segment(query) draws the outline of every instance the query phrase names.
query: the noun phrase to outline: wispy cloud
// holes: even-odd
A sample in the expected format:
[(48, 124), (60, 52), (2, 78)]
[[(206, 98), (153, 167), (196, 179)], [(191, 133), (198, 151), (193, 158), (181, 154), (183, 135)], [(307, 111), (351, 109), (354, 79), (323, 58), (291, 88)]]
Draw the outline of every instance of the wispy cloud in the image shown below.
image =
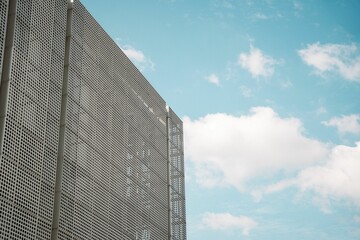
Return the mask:
[(286, 89), (293, 87), (293, 83), (289, 80), (284, 80), (283, 82), (282, 80), (280, 84), (281, 88)]
[(142, 51), (139, 50), (127, 45), (127, 46), (122, 47), (122, 48), (124, 52), (130, 59), (135, 61), (138, 62), (145, 62), (146, 60), (145, 56)]
[(249, 98), (253, 96), (253, 93), (251, 89), (243, 85), (241, 87), (240, 85), (240, 90), (242, 95), (247, 98)]
[(253, 15), (254, 19), (263, 20), (267, 20), (269, 17), (266, 15), (262, 13), (258, 13), (260, 12), (256, 13)]
[(214, 213), (208, 212), (203, 215), (202, 220), (202, 225), (205, 227), (216, 230), (222, 230), (224, 231), (241, 229), (243, 235), (249, 235), (250, 231), (254, 228), (258, 226), (257, 222), (251, 218), (246, 216), (236, 216), (229, 213)]
[(283, 16), (280, 12), (276, 12), (269, 14), (265, 14), (261, 12), (254, 12), (250, 17), (251, 20), (256, 21), (273, 20), (277, 20), (283, 18)]
[(208, 76), (206, 78), (207, 81), (215, 85), (220, 86), (220, 82), (219, 77), (215, 74), (213, 73)]
[(293, 5), (294, 13), (295, 17), (301, 17), (302, 11), (303, 11), (303, 7), (302, 3), (299, 3), (301, 2), (295, 0), (294, 2), (293, 0)]
[(303, 133), (303, 127), (301, 121), (295, 118), (280, 118), (270, 107), (257, 107), (251, 109), (250, 114), (239, 116), (234, 116), (226, 114), (210, 114), (196, 120), (192, 120), (186, 116), (184, 119), (184, 127), (186, 150), (186, 159), (193, 162), (196, 170), (196, 179), (201, 185), (209, 187), (229, 185), (234, 187), (241, 191), (246, 190), (247, 182), (256, 177), (271, 176), (282, 171), (295, 171), (301, 169), (305, 166), (311, 165), (326, 158), (328, 151), (327, 147), (322, 143), (316, 140), (306, 137)]
[(213, 6), (217, 8), (220, 8), (231, 9), (235, 7), (232, 3), (231, 1), (225, 0), (216, 0), (215, 2), (214, 0)]
[(315, 112), (317, 115), (321, 115), (327, 113), (327, 109), (323, 106), (319, 106), (315, 111)]
[(298, 53), (299, 55), (306, 64), (313, 67), (317, 75), (324, 76), (329, 73), (334, 73), (338, 74), (345, 79), (351, 81), (355, 81), (360, 82), (360, 56), (358, 53), (357, 45), (353, 44), (348, 45), (338, 44), (325, 44), (315, 43), (307, 46), (307, 48), (299, 50)]
[(360, 115), (352, 114), (353, 115), (348, 115), (340, 117), (336, 117), (332, 118), (328, 121), (321, 122), (326, 126), (335, 127), (336, 127), (339, 133), (343, 134), (346, 133), (356, 134), (360, 134)]
[(141, 72), (146, 71), (144, 70), (149, 69), (153, 71), (155, 70), (155, 65), (153, 61), (148, 57), (140, 50), (130, 45), (124, 44), (126, 45), (121, 44), (121, 40), (120, 38), (116, 38), (115, 40), (117, 44), (125, 54), (136, 66)]
[(298, 1), (293, 1), (293, 8), (297, 11), (302, 11), (303, 9), (303, 5)]
[(250, 72), (250, 73), (254, 78), (259, 77), (268, 77), (274, 74), (274, 67), (278, 62), (273, 58), (264, 54), (260, 49), (256, 48), (251, 45), (250, 48), (250, 52), (248, 53), (241, 53), (238, 59), (238, 64), (244, 69)]
[(155, 70), (155, 65), (152, 60), (148, 57), (146, 57), (142, 51), (133, 47), (129, 45), (123, 45), (125, 46), (121, 46), (121, 48), (123, 51), (132, 62), (138, 67), (140, 71), (144, 71), (145, 69), (149, 69), (153, 71)]

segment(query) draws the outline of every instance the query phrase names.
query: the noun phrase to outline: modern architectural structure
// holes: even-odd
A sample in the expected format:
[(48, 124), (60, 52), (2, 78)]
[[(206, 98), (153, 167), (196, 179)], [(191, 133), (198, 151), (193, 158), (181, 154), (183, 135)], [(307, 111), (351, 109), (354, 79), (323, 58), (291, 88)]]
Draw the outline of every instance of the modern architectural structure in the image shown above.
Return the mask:
[(183, 143), (182, 122), (108, 35), (104, 31), (78, 0), (0, 0), (0, 157), (0, 239), (125, 239), (160, 240), (165, 239), (186, 240)]

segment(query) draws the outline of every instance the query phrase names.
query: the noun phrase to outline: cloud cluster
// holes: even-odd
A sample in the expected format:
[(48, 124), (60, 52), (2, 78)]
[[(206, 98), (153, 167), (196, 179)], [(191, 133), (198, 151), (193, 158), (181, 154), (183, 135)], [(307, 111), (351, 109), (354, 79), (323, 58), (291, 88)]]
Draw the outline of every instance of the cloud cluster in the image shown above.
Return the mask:
[(326, 163), (306, 168), (300, 171), (296, 178), (284, 180), (269, 186), (264, 191), (264, 193), (269, 193), (281, 191), (291, 186), (296, 186), (303, 192), (311, 191), (315, 194), (314, 198), (324, 212), (328, 212), (330, 203), (329, 199), (344, 199), (359, 207), (360, 207), (360, 189), (358, 185), (360, 181), (360, 142), (358, 142), (355, 147), (352, 147), (340, 145), (334, 147), (331, 152), (329, 159)]
[(258, 223), (251, 218), (250, 218), (246, 216), (235, 216), (229, 213), (212, 213), (208, 212), (203, 215), (202, 220), (202, 226), (210, 228), (216, 230), (235, 230), (239, 229), (241, 230), (243, 235), (249, 235), (251, 229), (252, 229), (258, 226)]
[(352, 114), (353, 115), (349, 115), (340, 117), (335, 117), (327, 121), (321, 122), (326, 126), (336, 127), (339, 133), (343, 134), (346, 133), (356, 134), (360, 134), (360, 115)]
[(333, 148), (330, 157), (330, 159), (326, 164), (305, 169), (299, 173), (296, 183), (302, 191), (313, 191), (322, 198), (328, 199), (332, 197), (339, 198), (345, 198), (360, 207), (360, 189), (358, 185), (360, 181), (360, 176), (359, 172), (360, 168), (360, 142), (358, 142), (355, 147), (351, 147), (339, 145)]
[(319, 75), (323, 76), (327, 73), (337, 73), (345, 79), (351, 81), (355, 81), (360, 82), (360, 55), (357, 54), (358, 50), (355, 44), (346, 45), (342, 44), (325, 44), (315, 43), (307, 46), (307, 48), (299, 50), (298, 54), (307, 65), (311, 66), (315, 69), (315, 73)]
[[(340, 145), (332, 146), (306, 136), (300, 120), (295, 118), (282, 118), (272, 109), (268, 107), (256, 107), (251, 109), (249, 114), (238, 116), (223, 114), (210, 114), (196, 120), (192, 120), (187, 117), (183, 118), (185, 138), (186, 160), (193, 162), (195, 169), (195, 176), (199, 184), (206, 187), (223, 186), (232, 186), (241, 191), (249, 191), (256, 201), (260, 201), (263, 195), (281, 191), (290, 187), (295, 187), (302, 193), (309, 192), (313, 193), (315, 203), (319, 205), (324, 212), (329, 211), (332, 200), (343, 200), (360, 207), (360, 189), (357, 185), (360, 181), (360, 141), (353, 147)], [(339, 131), (357, 133), (359, 115), (350, 115), (339, 118), (333, 118), (324, 124), (338, 127)], [(247, 189), (247, 186), (252, 185), (252, 179), (257, 181), (261, 179), (279, 179), (275, 184), (267, 185), (255, 185), (257, 189)]]
[(248, 53), (241, 53), (238, 59), (238, 64), (244, 69), (250, 72), (250, 73), (254, 78), (259, 77), (268, 77), (274, 74), (274, 67), (278, 62), (274, 59), (271, 57), (264, 54), (260, 49), (256, 48), (251, 45), (250, 48), (250, 52)]
[(187, 117), (183, 118), (185, 131), (186, 158), (194, 163), (196, 170), (196, 177), (199, 183), (208, 187), (226, 185), (233, 186), (241, 191), (245, 190), (246, 184), (251, 179), (261, 176), (266, 176), (270, 177), (274, 174), (281, 172), (295, 171), (304, 167), (325, 159), (328, 152), (326, 145), (316, 140), (308, 138), (304, 134), (301, 121), (295, 118), (280, 118), (271, 108), (265, 107), (257, 107), (251, 109), (250, 114), (241, 116), (235, 116), (224, 114), (210, 114), (197, 120), (192, 120)]

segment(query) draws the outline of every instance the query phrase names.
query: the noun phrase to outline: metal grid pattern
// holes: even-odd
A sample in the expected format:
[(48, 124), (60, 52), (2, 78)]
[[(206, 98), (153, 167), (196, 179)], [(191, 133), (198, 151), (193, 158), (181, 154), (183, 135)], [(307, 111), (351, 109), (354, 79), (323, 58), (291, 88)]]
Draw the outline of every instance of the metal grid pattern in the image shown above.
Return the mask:
[[(49, 239), (51, 232), (57, 146), (60, 111), (61, 89), (63, 64), (67, 0), (11, 0), (11, 4), (16, 4), (16, 16), (14, 30), (14, 45), (11, 63), (10, 83), (4, 133), (4, 139), (0, 163), (0, 239)], [(3, 6), (5, 1), (1, 1), (1, 18), (3, 18)]]
[(155, 240), (168, 239), (167, 169), (167, 138), (165, 102), (156, 92), (119, 48), (78, 1), (74, 2), (69, 75), (67, 114), (65, 136), (65, 153), (60, 211), (59, 239), (130, 239)]
[(169, 107), (169, 119), (168, 123), (169, 133), (169, 149), (170, 171), (170, 186), (171, 184), (170, 192), (171, 214), (171, 232), (172, 240), (181, 240), (186, 239), (186, 218), (185, 199), (184, 166), (184, 159), (183, 136), (183, 126), (182, 122), (178, 116)]
[(3, 58), (5, 43), (6, 28), (8, 11), (8, 0), (0, 0), (0, 85), (1, 87), (1, 82), (2, 68)]
[[(155, 240), (168, 239), (171, 234), (173, 239), (186, 239), (182, 131), (182, 121), (170, 110), (166, 111), (166, 103), (87, 11), (79, 1), (74, 1), (72, 20), (72, 36), (70, 44), (70, 63), (67, 71), (68, 75), (64, 153), (61, 196), (58, 239), (118, 239)], [(65, 51), (68, 0), (0, 0), (0, 45), (1, 61), (11, 61), (10, 81), (7, 105), (0, 101), (0, 107), (7, 108), (3, 132), (4, 138), (1, 152), (0, 166), (0, 239), (50, 239), (53, 221), (54, 199), (54, 187), (57, 180), (56, 174), (59, 142), (59, 128), (62, 99)], [(3, 58), (8, 3), (16, 4), (13, 54)], [(168, 176), (171, 180), (170, 203), (169, 207)], [(167, 164), (169, 155), (171, 163), (170, 173)], [(171, 218), (171, 230), (167, 226)], [(168, 211), (171, 206), (172, 211), (170, 217)]]

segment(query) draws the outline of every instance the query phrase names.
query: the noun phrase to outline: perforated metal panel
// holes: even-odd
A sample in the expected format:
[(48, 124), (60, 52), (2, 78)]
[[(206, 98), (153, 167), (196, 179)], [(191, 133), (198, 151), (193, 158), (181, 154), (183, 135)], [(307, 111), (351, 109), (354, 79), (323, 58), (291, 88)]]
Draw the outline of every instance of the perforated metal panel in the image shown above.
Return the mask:
[(7, 22), (8, 8), (8, 0), (0, 0), (0, 87), (1, 85), (1, 81), (3, 57), (5, 44), (6, 26)]
[(183, 136), (183, 126), (182, 122), (178, 116), (169, 107), (169, 125), (168, 123), (170, 141), (169, 145), (170, 175), (170, 182), (171, 188), (170, 192), (171, 212), (171, 234), (173, 240), (181, 240), (186, 239), (186, 220), (185, 197), (184, 167), (184, 159)]
[[(50, 239), (52, 228), (59, 219), (59, 227), (52, 233), (59, 239), (125, 239), (160, 240), (169, 238), (169, 222), (171, 217), (173, 239), (186, 239), (183, 167), (182, 122), (172, 111), (167, 112), (165, 102), (108, 35), (104, 31), (78, 0), (73, 5), (70, 44), (65, 44), (69, 22), (67, 18), (68, 0), (12, 0), (11, 4), (16, 3), (13, 54), (3, 56), (6, 26), (9, 1), (0, 0), (0, 41), (1, 65), (5, 61), (11, 66), (7, 102), (0, 98), (0, 106), (6, 110), (5, 124), (0, 133), (4, 136), (0, 162), (0, 239)], [(171, 202), (172, 212), (169, 218), (169, 194), (168, 181), (169, 173), (171, 178)], [(60, 199), (55, 193), (55, 184), (61, 183)], [(69, 66), (66, 65), (66, 53), (70, 51)], [(171, 171), (168, 172), (168, 154), (171, 158)], [(65, 128), (60, 127), (60, 120), (65, 118)], [(66, 108), (66, 115), (61, 113), (62, 103)], [(58, 208), (53, 196), (61, 202)], [(60, 150), (64, 144), (64, 160)], [(65, 129), (64, 135), (59, 135), (60, 129)], [(171, 122), (169, 126), (166, 119), (170, 116)], [(59, 218), (54, 214), (59, 209)], [(169, 148), (168, 134), (171, 138)]]
[(155, 92), (150, 85), (119, 48), (77, 0), (74, 4), (68, 90), (69, 94), (67, 110), (65, 141), (65, 155), (60, 212), (60, 239), (65, 239), (69, 236), (84, 239), (168, 239), (167, 166), (167, 144), (166, 113), (165, 102)]
[[(61, 87), (64, 52), (63, 48), (65, 36), (66, 10), (66, 1), (56, 0), (17, 0), (14, 40), (7, 111), (5, 122), (3, 149), (1, 153), (0, 172), (0, 239), (50, 239), (52, 217), (58, 132), (60, 111)], [(1, 1), (1, 27), (3, 23), (3, 9), (5, 1)]]

